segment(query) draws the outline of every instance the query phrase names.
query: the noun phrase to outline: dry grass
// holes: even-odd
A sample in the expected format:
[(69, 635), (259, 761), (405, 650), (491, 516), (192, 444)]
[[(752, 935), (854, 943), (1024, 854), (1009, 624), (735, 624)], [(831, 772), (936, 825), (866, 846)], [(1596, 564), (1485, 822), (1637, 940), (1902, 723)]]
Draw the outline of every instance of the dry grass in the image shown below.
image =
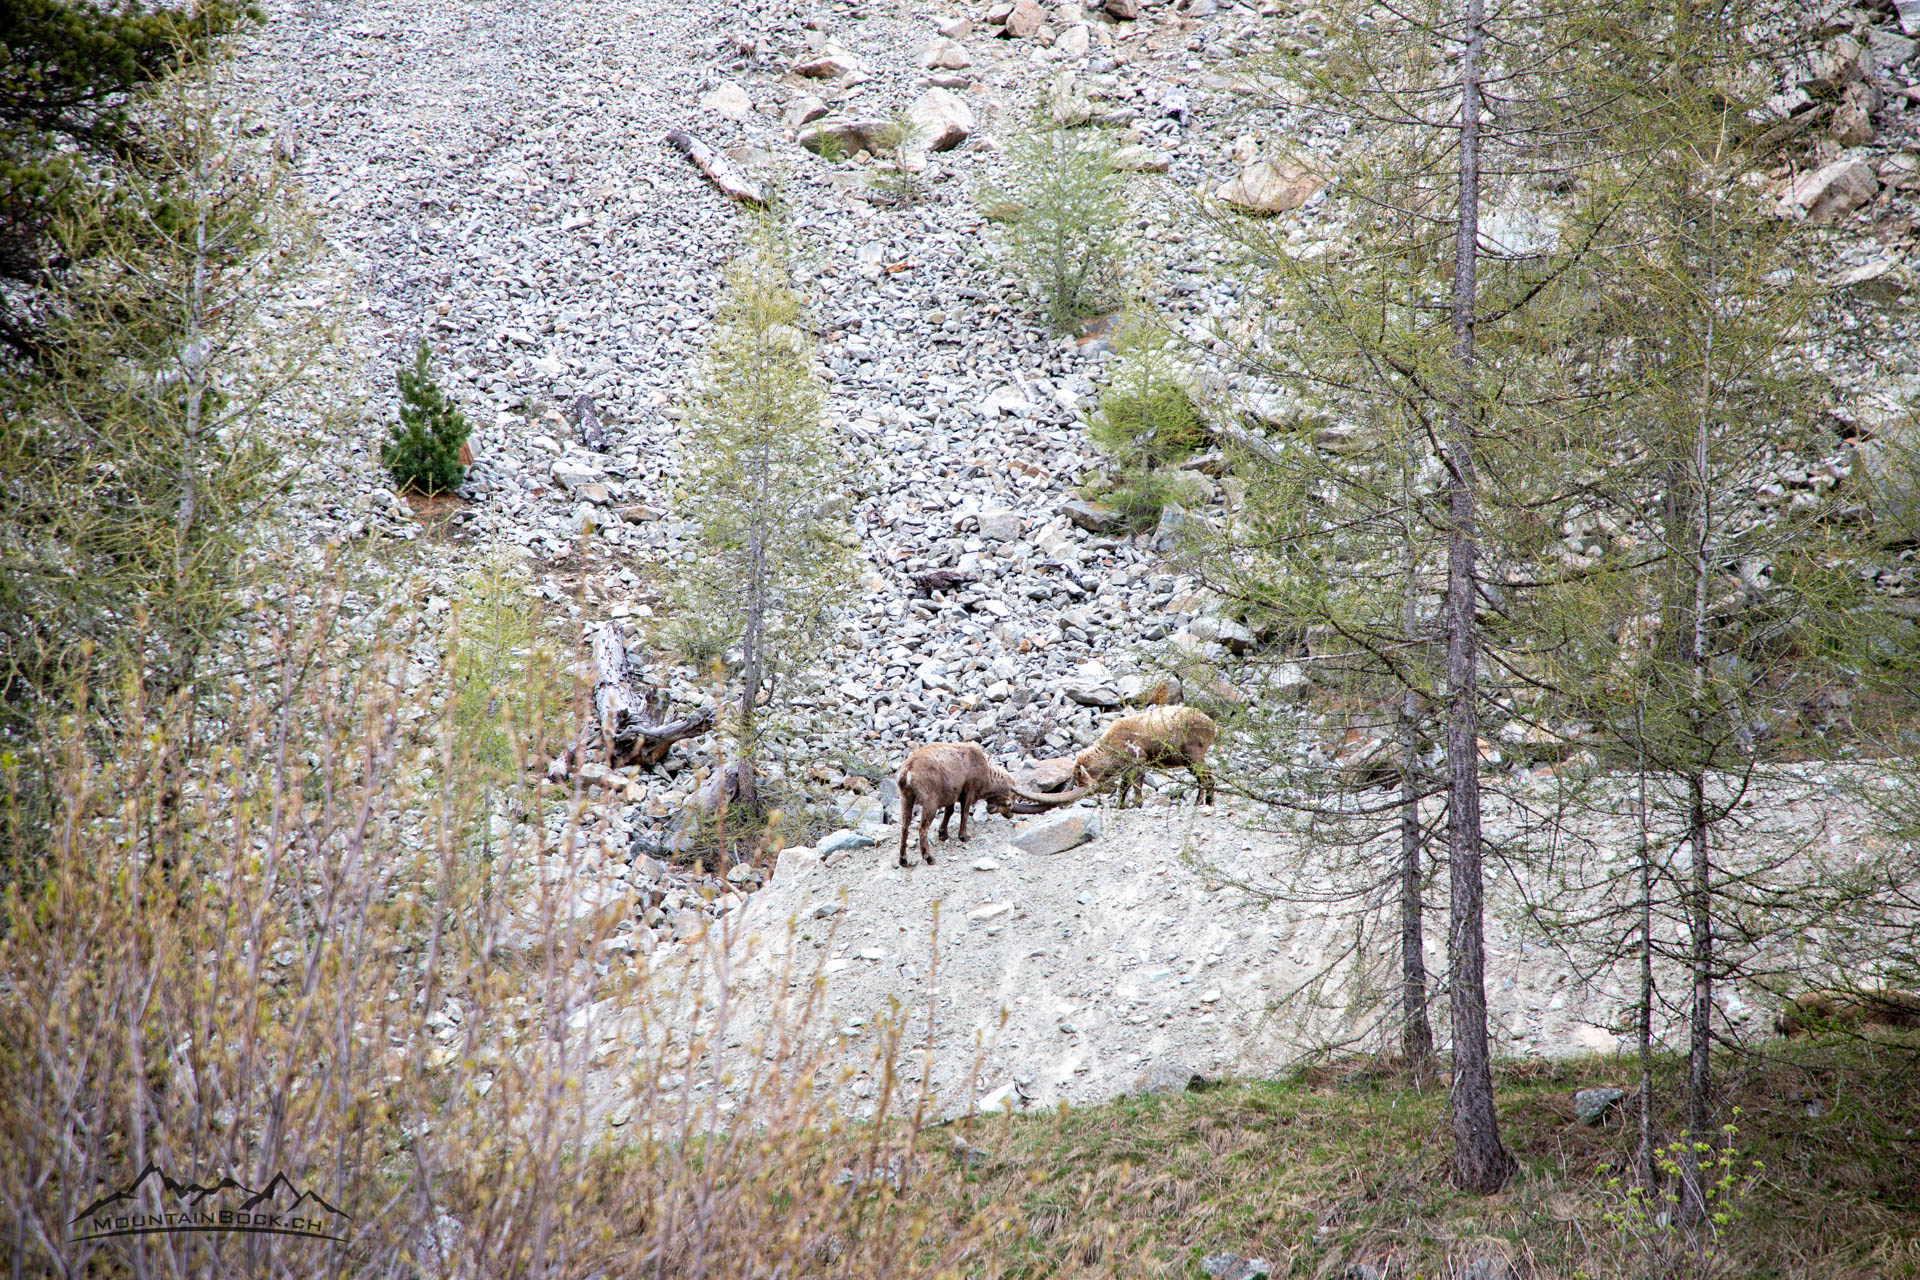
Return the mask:
[[(585, 800), (532, 781), (578, 715), (542, 712), (539, 648), (507, 644), (515, 696), (477, 698), (449, 631), (405, 606), (390, 607), (349, 636), (329, 603), (285, 589), (286, 609), (257, 618), (251, 685), (189, 719), (180, 709), (127, 705), (113, 739), (81, 733), (85, 709), (4, 755), (13, 849), (34, 848), (0, 890), (0, 1276), (611, 1276), (957, 1276), (964, 1260), (992, 1266), (995, 1208), (959, 1213), (918, 1196), (910, 1152), (926, 1101), (894, 1080), (908, 1030), (899, 1022), (877, 1038), (873, 1122), (857, 1128), (835, 1108), (814, 1022), (818, 975), (794, 971), (790, 1000), (740, 1035), (725, 997), (722, 948), (651, 966), (606, 945), (631, 906), (582, 900), (609, 879), (580, 820)], [(153, 1162), (174, 1178), (265, 1187), (277, 1172), (353, 1215), (344, 1242), (197, 1232), (80, 1240), (73, 1215)], [(25, 778), (52, 777), (53, 819), (29, 834)], [(179, 1208), (148, 1183), (132, 1208), (149, 1213)]]
[[(832, 1101), (849, 1081), (825, 1065), (816, 968), (791, 967), (784, 1003), (743, 1020), (724, 996), (728, 951), (692, 949), (649, 965), (607, 945), (626, 908), (579, 910), (581, 892), (608, 883), (576, 796), (540, 785), (537, 768), (575, 723), (537, 692), (567, 682), (537, 643), (538, 618), (495, 627), (480, 596), (455, 611), (482, 656), (470, 666), (441, 622), (395, 606), (350, 636), (328, 603), (287, 587), (256, 621), (251, 684), (187, 720), (179, 709), (126, 705), (111, 739), (59, 721), (3, 756), (10, 847), (35, 852), (0, 889), (0, 1275), (186, 1277), (997, 1277), (1194, 1276), (1205, 1253), (1265, 1256), (1281, 1276), (1332, 1277), (1363, 1261), (1387, 1276), (1452, 1276), (1467, 1259), (1496, 1252), (1542, 1276), (1649, 1275), (1640, 1232), (1615, 1227), (1632, 1136), (1574, 1123), (1568, 1095), (1589, 1082), (1629, 1083), (1619, 1063), (1516, 1064), (1500, 1080), (1501, 1116), (1524, 1171), (1503, 1194), (1481, 1200), (1450, 1189), (1443, 1094), (1412, 1089), (1390, 1063), (1321, 1066), (1294, 1079), (933, 1128), (911, 1059), (924, 1019), (902, 1010), (875, 1036), (870, 1113), (855, 1120)], [(1726, 1064), (1741, 1156), (1767, 1166), (1717, 1238), (1717, 1275), (1920, 1276), (1920, 1046), (1828, 1040)], [(208, 1234), (75, 1240), (76, 1209), (152, 1161), (179, 1177), (231, 1176), (256, 1188), (280, 1171), (355, 1215), (345, 1243)], [(21, 799), (33, 772), (55, 780), (52, 821)]]

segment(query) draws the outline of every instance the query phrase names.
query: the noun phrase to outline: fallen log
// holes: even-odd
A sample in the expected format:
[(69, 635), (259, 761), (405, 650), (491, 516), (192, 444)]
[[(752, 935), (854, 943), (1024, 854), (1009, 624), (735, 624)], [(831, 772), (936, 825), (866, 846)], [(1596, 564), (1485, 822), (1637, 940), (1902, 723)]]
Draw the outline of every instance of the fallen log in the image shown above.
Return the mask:
[(593, 704), (610, 767), (638, 764), (649, 768), (663, 759), (674, 742), (709, 731), (715, 722), (711, 708), (672, 722), (662, 720), (667, 708), (658, 690), (648, 688), (643, 695), (632, 682), (626, 647), (616, 623), (603, 622), (594, 633), (592, 646), (596, 675)]
[(686, 131), (675, 129), (666, 135), (666, 142), (680, 152), (720, 191), (729, 198), (756, 205), (764, 205), (767, 199), (759, 185), (750, 181), (727, 159)]

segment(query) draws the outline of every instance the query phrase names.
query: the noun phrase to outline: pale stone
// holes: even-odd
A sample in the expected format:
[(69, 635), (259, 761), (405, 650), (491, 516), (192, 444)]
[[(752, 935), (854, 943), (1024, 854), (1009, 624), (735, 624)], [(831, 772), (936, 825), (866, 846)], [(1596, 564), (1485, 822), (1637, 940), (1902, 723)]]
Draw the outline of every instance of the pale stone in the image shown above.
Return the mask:
[(1062, 853), (1096, 838), (1101, 834), (1102, 826), (1100, 814), (1089, 811), (1077, 811), (1033, 820), (1019, 824), (1010, 843), (1023, 852), (1032, 855), (1046, 855)]
[(701, 109), (713, 112), (732, 120), (743, 120), (753, 113), (752, 103), (746, 91), (738, 85), (728, 81), (702, 96), (698, 103)]
[(934, 88), (926, 91), (909, 108), (907, 115), (914, 145), (924, 151), (946, 151), (958, 146), (970, 137), (974, 127), (973, 112), (962, 99), (946, 89)]
[(966, 49), (951, 39), (937, 38), (922, 48), (916, 58), (917, 66), (928, 69), (959, 70), (971, 66), (972, 60)]
[(1297, 209), (1322, 190), (1325, 184), (1321, 178), (1297, 163), (1289, 160), (1273, 158), (1251, 164), (1216, 191), (1216, 198), (1253, 214), (1270, 215)]

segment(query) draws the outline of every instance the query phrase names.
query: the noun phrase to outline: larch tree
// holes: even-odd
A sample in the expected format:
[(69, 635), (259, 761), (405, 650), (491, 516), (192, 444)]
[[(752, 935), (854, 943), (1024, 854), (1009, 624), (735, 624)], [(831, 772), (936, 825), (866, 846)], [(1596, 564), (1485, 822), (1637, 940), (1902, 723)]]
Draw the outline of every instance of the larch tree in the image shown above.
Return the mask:
[(805, 667), (831, 607), (848, 581), (847, 558), (832, 524), (843, 506), (833, 448), (823, 422), (824, 392), (814, 366), (815, 347), (800, 299), (791, 286), (777, 230), (764, 224), (726, 274), (726, 288), (697, 378), (686, 397), (687, 427), (681, 452), (680, 510), (700, 529), (697, 554), (684, 568), (679, 599), (682, 623), (737, 659), (738, 689), (732, 728), (738, 754), (719, 793), (757, 811), (756, 775), (767, 717), (783, 677)]
[[(1575, 313), (1574, 280), (1602, 228), (1572, 223), (1563, 207), (1599, 148), (1590, 50), (1610, 21), (1606, 5), (1487, 8), (1481, 0), (1427, 0), (1387, 7), (1356, 2), (1335, 6), (1312, 56), (1282, 53), (1269, 66), (1294, 86), (1292, 122), (1312, 143), (1293, 168), (1325, 179), (1328, 197), (1309, 217), (1257, 221), (1222, 213), (1222, 224), (1245, 245), (1256, 274), (1257, 335), (1240, 348), (1250, 374), (1292, 392), (1303, 410), (1272, 439), (1238, 451), (1253, 515), (1212, 537), (1215, 585), (1257, 607), (1280, 603), (1294, 623), (1338, 636), (1336, 664), (1367, 675), (1380, 743), (1358, 777), (1390, 781), (1395, 797), (1370, 806), (1398, 826), (1404, 1044), (1417, 1049), (1421, 865), (1428, 798), (1437, 802), (1448, 884), (1447, 975), (1455, 1179), (1466, 1189), (1495, 1191), (1513, 1170), (1494, 1111), (1485, 987), (1483, 716), (1498, 697), (1536, 685), (1541, 668), (1524, 601), (1541, 583), (1535, 567), (1574, 492), (1561, 461), (1582, 399), (1564, 326)], [(1261, 566), (1254, 544), (1275, 548), (1282, 529), (1293, 545)]]

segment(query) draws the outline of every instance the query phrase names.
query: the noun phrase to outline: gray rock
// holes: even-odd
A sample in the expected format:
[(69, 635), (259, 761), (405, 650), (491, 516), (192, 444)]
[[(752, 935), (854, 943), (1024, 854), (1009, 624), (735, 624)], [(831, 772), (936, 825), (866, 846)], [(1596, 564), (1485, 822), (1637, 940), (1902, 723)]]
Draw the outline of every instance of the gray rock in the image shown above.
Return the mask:
[[(1139, 0), (1104, 0), (1104, 11), (1110, 16), (1118, 20), (1127, 21), (1136, 20), (1139, 16)], [(1920, 0), (1914, 1), (1920, 4)]]
[(1583, 1123), (1596, 1127), (1602, 1125), (1611, 1111), (1620, 1104), (1626, 1095), (1623, 1089), (1611, 1087), (1598, 1087), (1577, 1091), (1573, 1096), (1573, 1105), (1576, 1117)]
[(1254, 162), (1214, 192), (1216, 198), (1243, 211), (1258, 215), (1272, 215), (1298, 208), (1319, 192), (1326, 184), (1320, 177), (1294, 161), (1276, 158)]
[(981, 537), (998, 542), (1018, 541), (1023, 531), (1023, 519), (1017, 511), (1002, 509), (981, 511), (978, 518)]
[(1909, 36), (1920, 36), (1920, 0), (1894, 0), (1898, 22), (1903, 32)]
[(1069, 128), (1087, 124), (1092, 116), (1092, 102), (1078, 87), (1077, 78), (1073, 72), (1065, 72), (1055, 80), (1048, 97), (1048, 107), (1051, 118), (1056, 125)]
[(1122, 171), (1164, 173), (1171, 167), (1168, 155), (1141, 144), (1132, 144), (1115, 149), (1109, 161), (1112, 168)]
[(1284, 662), (1270, 669), (1265, 676), (1265, 689), (1274, 696), (1282, 700), (1295, 701), (1304, 700), (1310, 696), (1314, 687), (1302, 663)]
[(1079, 499), (1074, 499), (1062, 504), (1061, 511), (1075, 525), (1093, 534), (1105, 534), (1118, 530), (1123, 518), (1120, 512), (1108, 506)]
[(1470, 1259), (1454, 1276), (1454, 1280), (1518, 1280), (1518, 1273), (1510, 1260), (1504, 1254), (1490, 1253)]
[(1169, 673), (1129, 673), (1118, 680), (1117, 687), (1123, 701), (1126, 705), (1136, 705), (1160, 703), (1177, 703), (1181, 701), (1182, 687), (1179, 677)]
[(972, 60), (965, 48), (951, 38), (941, 37), (931, 41), (921, 49), (916, 58), (917, 65), (925, 69), (959, 70), (971, 66)]
[(1875, 63), (1884, 70), (1892, 70), (1905, 65), (1920, 47), (1920, 42), (1894, 32), (1885, 27), (1875, 27), (1869, 32), (1868, 45)]
[(964, 101), (947, 89), (936, 87), (926, 91), (909, 107), (907, 115), (912, 145), (923, 151), (938, 152), (950, 150), (965, 142), (972, 134), (975, 122), (972, 111)]
[(808, 78), (833, 79), (864, 73), (865, 67), (858, 58), (839, 46), (829, 43), (816, 53), (803, 58), (794, 63), (790, 69), (793, 74)]
[(839, 851), (870, 847), (877, 843), (874, 838), (852, 829), (843, 828), (832, 833), (818, 843), (814, 848), (822, 857)]
[(1223, 1253), (1205, 1257), (1201, 1263), (1204, 1274), (1217, 1280), (1264, 1280), (1271, 1275), (1271, 1267), (1267, 1260), (1258, 1258), (1247, 1258), (1233, 1253)]
[(1100, 814), (1090, 811), (1075, 811), (1038, 818), (1019, 824), (1010, 843), (1024, 852), (1033, 855), (1049, 855), (1068, 851), (1099, 836), (1103, 827)]
[(783, 122), (788, 128), (797, 130), (802, 126), (820, 119), (828, 115), (830, 111), (828, 104), (818, 97), (807, 93), (796, 98), (788, 106), (783, 113)]
[(1151, 543), (1156, 551), (1166, 553), (1175, 550), (1192, 525), (1192, 518), (1184, 508), (1174, 503), (1168, 503), (1162, 507)]
[(1864, 161), (1849, 158), (1836, 161), (1802, 177), (1790, 187), (1779, 203), (1777, 212), (1784, 217), (1796, 217), (1811, 223), (1824, 223), (1836, 221), (1867, 203), (1878, 193), (1879, 183), (1872, 170)]
[(1003, 34), (1006, 38), (1023, 39), (1031, 37), (1039, 31), (1044, 21), (1044, 15), (1036, 0), (1016, 0), (1005, 19)]
[(600, 468), (584, 463), (563, 460), (553, 463), (549, 473), (554, 482), (570, 492), (586, 485), (601, 482), (606, 475)]
[(700, 108), (733, 120), (743, 120), (752, 114), (752, 104), (747, 92), (736, 83), (725, 82), (710, 91), (699, 100)]

